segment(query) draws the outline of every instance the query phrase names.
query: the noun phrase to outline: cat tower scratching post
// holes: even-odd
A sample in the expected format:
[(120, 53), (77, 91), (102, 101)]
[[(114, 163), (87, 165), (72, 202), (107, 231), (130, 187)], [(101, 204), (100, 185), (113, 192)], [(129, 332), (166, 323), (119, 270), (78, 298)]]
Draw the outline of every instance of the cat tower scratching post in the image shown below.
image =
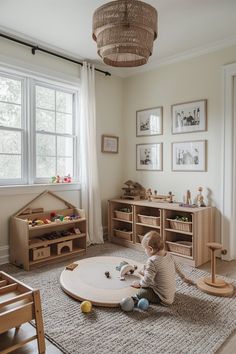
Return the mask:
[[(215, 252), (216, 250), (220, 250), (222, 249), (222, 245), (218, 243), (212, 242), (214, 243), (207, 243), (206, 245), (211, 251), (211, 277), (206, 277), (202, 278), (197, 281), (197, 287), (204, 292), (205, 292), (211, 295), (229, 297), (227, 296), (231, 296), (234, 292), (234, 287), (230, 284), (226, 282), (222, 279), (216, 278), (216, 261)], [(222, 255), (227, 253), (226, 249), (221, 251)]]

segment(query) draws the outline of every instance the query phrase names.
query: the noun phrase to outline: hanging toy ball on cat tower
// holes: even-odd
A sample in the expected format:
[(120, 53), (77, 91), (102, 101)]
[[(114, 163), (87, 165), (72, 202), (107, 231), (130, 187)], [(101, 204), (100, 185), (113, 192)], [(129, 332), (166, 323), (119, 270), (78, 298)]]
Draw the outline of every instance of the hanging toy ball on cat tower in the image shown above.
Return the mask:
[(219, 243), (212, 242), (214, 243), (207, 243), (206, 245), (211, 251), (211, 277), (206, 277), (202, 278), (197, 281), (197, 287), (202, 291), (207, 293), (211, 295), (226, 297), (228, 297), (232, 296), (234, 292), (234, 288), (233, 285), (226, 282), (222, 279), (216, 278), (216, 262), (215, 251), (220, 249), (222, 254), (226, 254), (227, 252), (226, 250), (222, 250), (222, 245)]

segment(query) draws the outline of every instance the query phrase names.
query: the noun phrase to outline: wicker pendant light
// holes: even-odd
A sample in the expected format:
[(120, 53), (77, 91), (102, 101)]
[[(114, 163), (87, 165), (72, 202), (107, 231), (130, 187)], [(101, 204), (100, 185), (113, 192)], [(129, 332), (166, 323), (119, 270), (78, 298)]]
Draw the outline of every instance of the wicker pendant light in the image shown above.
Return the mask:
[(150, 55), (152, 54), (153, 46), (153, 42), (157, 37), (157, 12), (155, 8), (150, 5), (138, 0), (115, 0), (103, 5), (96, 10), (93, 16), (93, 38), (97, 43), (97, 50), (99, 55), (107, 65), (118, 67), (131, 67), (140, 66), (146, 64)]

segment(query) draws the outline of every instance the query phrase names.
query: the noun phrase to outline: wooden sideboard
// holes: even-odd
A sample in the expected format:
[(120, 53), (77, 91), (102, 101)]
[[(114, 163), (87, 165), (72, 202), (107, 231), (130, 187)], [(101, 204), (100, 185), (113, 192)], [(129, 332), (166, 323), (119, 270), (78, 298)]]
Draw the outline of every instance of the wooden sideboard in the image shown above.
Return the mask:
[(210, 255), (205, 243), (214, 241), (214, 208), (210, 207), (198, 207), (194, 208), (190, 207), (183, 207), (176, 203), (161, 203), (150, 201), (135, 201), (120, 199), (113, 199), (108, 201), (108, 231), (109, 241), (140, 250), (142, 249), (141, 242), (143, 235), (152, 230), (156, 230), (162, 237), (167, 251), (171, 253), (178, 261), (197, 267), (210, 260)]

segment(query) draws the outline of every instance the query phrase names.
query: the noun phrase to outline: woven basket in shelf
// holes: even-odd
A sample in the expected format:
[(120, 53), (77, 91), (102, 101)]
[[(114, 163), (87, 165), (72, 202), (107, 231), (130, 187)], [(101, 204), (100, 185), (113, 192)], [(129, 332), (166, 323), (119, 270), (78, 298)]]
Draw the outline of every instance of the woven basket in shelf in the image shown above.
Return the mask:
[(120, 211), (116, 210), (118, 211), (114, 211), (115, 215), (116, 218), (128, 221), (132, 221), (132, 213), (122, 212), (124, 211)]
[(140, 223), (146, 224), (154, 226), (160, 226), (160, 217), (150, 216), (138, 214), (138, 218)]
[(167, 246), (169, 251), (172, 252), (177, 253), (188, 256), (192, 256), (192, 242), (188, 241), (178, 241), (174, 242), (166, 241)]
[(140, 243), (141, 243), (144, 237), (144, 235), (142, 235), (138, 234), (137, 237), (138, 238)]
[(131, 241), (132, 241), (132, 231), (126, 231), (118, 230), (114, 229), (114, 234), (116, 237)]
[(192, 222), (186, 222), (177, 220), (173, 220), (169, 219), (170, 224), (170, 228), (173, 229), (182, 231), (187, 232), (192, 232)]

